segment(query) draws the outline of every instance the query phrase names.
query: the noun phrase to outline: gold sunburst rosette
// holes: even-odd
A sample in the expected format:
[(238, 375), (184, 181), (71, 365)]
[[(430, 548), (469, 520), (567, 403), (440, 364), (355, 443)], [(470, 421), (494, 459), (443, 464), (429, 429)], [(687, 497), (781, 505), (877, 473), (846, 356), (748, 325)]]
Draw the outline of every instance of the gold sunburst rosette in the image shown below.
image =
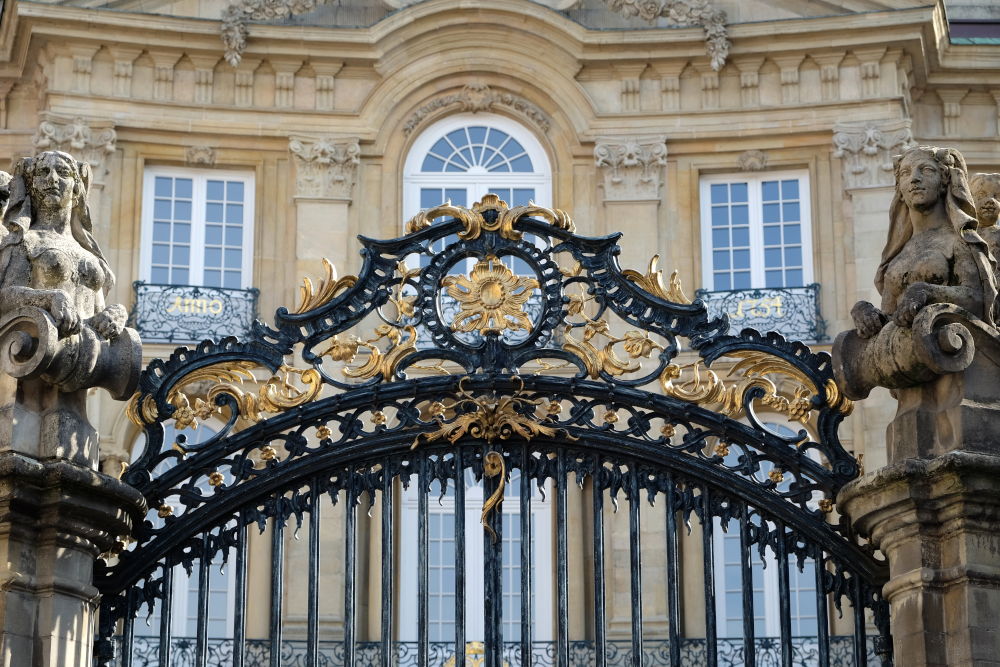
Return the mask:
[(451, 323), (451, 330), (464, 333), (476, 331), (482, 334), (498, 334), (506, 330), (532, 330), (533, 323), (523, 308), (534, 290), (540, 286), (535, 278), (518, 276), (494, 255), (489, 255), (475, 264), (467, 276), (447, 276), (441, 281), (450, 296), (458, 302), (460, 310)]

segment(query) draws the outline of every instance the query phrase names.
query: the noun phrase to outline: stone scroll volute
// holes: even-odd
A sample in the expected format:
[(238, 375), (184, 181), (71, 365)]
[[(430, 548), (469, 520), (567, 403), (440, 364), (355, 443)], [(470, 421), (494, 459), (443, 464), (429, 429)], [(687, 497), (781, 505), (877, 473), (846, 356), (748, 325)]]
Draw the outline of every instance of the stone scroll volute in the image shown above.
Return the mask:
[(11, 449), (42, 458), (61, 458), (92, 467), (97, 463), (97, 436), (86, 415), (86, 395), (88, 388), (103, 387), (116, 399), (125, 399), (135, 391), (141, 365), (141, 345), (137, 332), (124, 326), (128, 314), (122, 305), (104, 303), (115, 278), (93, 235), (87, 193), (90, 182), (89, 166), (58, 150), (19, 160), (9, 184), (9, 199), (3, 219), (4, 231), (0, 247), (0, 376), (0, 409), (10, 418), (1, 420), (0, 446), (8, 444)]
[(856, 327), (837, 336), (833, 349), (834, 372), (844, 394), (855, 400), (866, 398), (875, 386), (890, 389), (900, 405), (888, 433), (889, 461), (910, 457), (927, 458), (957, 448), (991, 447), (984, 421), (998, 420), (988, 428), (1000, 427), (1000, 410), (990, 406), (998, 402), (994, 379), (1000, 370), (1000, 332), (994, 327), (997, 294), (996, 263), (989, 247), (977, 230), (979, 224), (963, 156), (954, 149), (921, 146), (909, 149), (894, 159), (895, 192), (890, 209), (889, 235), (874, 279), (882, 304), (856, 303), (851, 312)]

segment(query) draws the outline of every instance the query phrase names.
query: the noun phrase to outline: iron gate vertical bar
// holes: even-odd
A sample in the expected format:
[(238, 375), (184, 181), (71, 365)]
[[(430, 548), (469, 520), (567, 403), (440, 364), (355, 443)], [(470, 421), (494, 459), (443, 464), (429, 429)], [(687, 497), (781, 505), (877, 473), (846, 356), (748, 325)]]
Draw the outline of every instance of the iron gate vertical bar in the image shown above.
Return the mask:
[(311, 508), (309, 520), (308, 592), (307, 607), (307, 652), (306, 659), (308, 667), (318, 667), (319, 663), (319, 591), (321, 582), (319, 569), (320, 557), (320, 542), (321, 496), (319, 489), (319, 477), (312, 479), (311, 486)]
[(532, 538), (533, 534), (532, 515), (531, 480), (528, 472), (531, 459), (529, 448), (525, 445), (522, 449), (519, 480), (520, 520), (520, 566), (521, 648), (521, 667), (530, 667), (532, 663), (532, 649), (533, 607), (532, 603), (533, 577), (533, 550)]
[(830, 650), (828, 613), (823, 574), (825, 570), (823, 548), (817, 544), (814, 548), (814, 561), (816, 594), (818, 639), (819, 667), (830, 667)]
[(126, 589), (125, 593), (126, 597), (125, 614), (123, 621), (122, 646), (122, 656), (121, 667), (132, 667), (133, 661), (134, 639), (135, 603), (130, 589)]
[(274, 498), (276, 508), (272, 530), (272, 554), (270, 620), (269, 636), (271, 648), (270, 653), (270, 667), (280, 667), (282, 632), (281, 614), (283, 591), (283, 574), (284, 546), (283, 542), (284, 524), (281, 515), (281, 510), (276, 507), (279, 495)]
[(427, 454), (420, 452), (419, 457), (418, 478), (417, 482), (418, 494), (418, 630), (418, 667), (428, 667), (429, 661), (429, 538), (428, 523), (429, 519), (427, 467)]
[(557, 633), (556, 667), (569, 667), (568, 610), (568, 576), (567, 553), (567, 493), (565, 452), (564, 448), (558, 448), (557, 453), (556, 495), (557, 499)]
[(755, 623), (753, 571), (751, 563), (751, 554), (749, 514), (751, 507), (744, 503), (739, 521), (740, 539), (739, 548), (742, 590), (744, 661), (746, 667), (755, 667), (756, 663), (755, 642)]
[(348, 477), (348, 483), (345, 490), (346, 499), (345, 508), (346, 515), (345, 536), (345, 603), (344, 626), (344, 666), (351, 666), (355, 664), (355, 644), (356, 622), (355, 614), (356, 594), (356, 547), (357, 509), (355, 505), (356, 497), (356, 486), (355, 471), (351, 468), (346, 468), (345, 473)]
[(630, 471), (628, 483), (629, 509), (630, 561), (631, 616), (632, 648), (633, 657), (632, 664), (636, 667), (643, 667), (642, 609), (640, 531), (639, 512), (639, 494), (638, 471), (634, 461), (630, 463)]
[(716, 597), (714, 577), (714, 526), (711, 508), (711, 490), (706, 486), (702, 488), (701, 502), (702, 508), (703, 563), (705, 608), (706, 642), (706, 652), (707, 664), (711, 667), (717, 666), (718, 656), (716, 618)]
[(595, 454), (595, 471), (592, 477), (593, 524), (594, 586), (595, 667), (605, 667), (607, 659), (606, 626), (605, 569), (603, 521), (603, 489), (600, 478), (603, 468), (599, 454)]
[(776, 553), (778, 580), (780, 638), (782, 667), (792, 667), (791, 610), (790, 603), (789, 561), (786, 540), (786, 533), (785, 526), (781, 523), (777, 523), (776, 528), (778, 535), (776, 546)]
[(466, 617), (465, 613), (466, 597), (465, 546), (465, 474), (463, 459), (463, 452), (460, 446), (454, 450), (455, 474), (454, 540), (455, 546), (455, 553), (454, 558), (456, 579), (455, 584), (455, 643), (456, 665), (465, 665)]
[[(380, 639), (383, 665), (391, 665), (393, 657), (392, 644), (392, 633), (394, 568), (393, 529), (393, 500), (392, 493), (393, 477), (390, 473), (392, 459), (386, 458), (382, 463), (381, 518), (381, 595)], [(423, 512), (420, 519), (423, 521)]]
[(680, 653), (681, 624), (680, 585), (679, 587), (680, 575), (679, 546), (677, 528), (675, 498), (675, 480), (671, 474), (667, 474), (666, 479), (666, 553), (669, 648), (670, 662), (671, 667), (680, 667), (681, 662)]
[(864, 606), (862, 594), (862, 585), (861, 578), (855, 574), (853, 577), (854, 617), (854, 649), (855, 665), (867, 664), (867, 651), (866, 632), (864, 614)]
[(199, 562), (199, 571), (197, 609), (196, 643), (195, 664), (199, 667), (207, 667), (207, 633), (209, 602), (209, 583), (211, 560), (209, 553), (209, 533), (202, 534), (201, 555)]
[(173, 588), (173, 568), (164, 564), (163, 586), (164, 596), (161, 604), (160, 627), (160, 643), (158, 649), (159, 665), (171, 665), (171, 645), (172, 639), (171, 635)]
[[(235, 579), (234, 620), (233, 634), (234, 638), (233, 657), (233, 667), (243, 667), (246, 644), (246, 634), (247, 568), (247, 526), (245, 514), (241, 512), (238, 519), (238, 524), (236, 535)], [(169, 660), (161, 664), (170, 665)]]
[[(485, 519), (494, 532), (494, 535), (485, 535), (483, 540), (484, 558), (484, 603), (485, 667), (503, 667), (503, 644), (502, 611), (503, 605), (503, 589), (502, 585), (503, 565), (502, 553), (503, 541), (502, 498), (501, 501)], [(484, 474), (483, 481), (483, 498), (489, 498), (497, 489), (501, 481), (500, 475), (489, 477)], [(484, 449), (484, 464), (486, 452), (492, 451), (488, 444)]]

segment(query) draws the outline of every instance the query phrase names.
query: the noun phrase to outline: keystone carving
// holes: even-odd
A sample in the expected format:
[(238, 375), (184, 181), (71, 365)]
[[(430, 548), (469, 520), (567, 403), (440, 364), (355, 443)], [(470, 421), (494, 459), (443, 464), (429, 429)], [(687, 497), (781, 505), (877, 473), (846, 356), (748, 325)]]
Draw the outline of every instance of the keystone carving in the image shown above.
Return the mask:
[(506, 92), (494, 91), (487, 84), (476, 83), (464, 86), (459, 92), (438, 97), (419, 108), (409, 116), (403, 128), (404, 135), (408, 136), (428, 118), (435, 111), (449, 107), (456, 106), (465, 112), (489, 111), (498, 106), (505, 107), (515, 111), (532, 122), (544, 132), (548, 132), (551, 125), (550, 119), (541, 109), (524, 99)]
[(666, 164), (667, 150), (664, 137), (646, 137), (618, 139), (606, 138), (598, 140), (594, 153), (596, 166), (603, 169), (605, 199), (613, 201), (644, 200), (659, 200), (659, 189), (663, 182), (663, 168)]
[(916, 146), (911, 132), (909, 119), (897, 122), (878, 124), (873, 123), (859, 124), (835, 124), (833, 137), (834, 157), (842, 159), (844, 188), (848, 190), (858, 188), (887, 186), (892, 184), (893, 166), (893, 156)]
[(91, 121), (78, 117), (70, 119), (46, 114), (32, 140), (37, 153), (56, 150), (70, 154), (78, 161), (88, 163), (92, 172), (95, 185), (102, 185), (107, 171), (106, 160), (115, 150), (117, 136), (112, 124), (106, 121)]
[(289, 147), (296, 165), (296, 196), (350, 200), (360, 161), (360, 148), (357, 139), (336, 139), (298, 136), (290, 138)]
[(213, 147), (201, 145), (203, 146), (191, 146), (187, 148), (185, 156), (186, 162), (189, 166), (214, 166), (216, 159), (216, 153)]
[(713, 70), (720, 71), (725, 65), (731, 45), (725, 24), (727, 19), (725, 12), (716, 8), (707, 0), (604, 0), (608, 8), (626, 17), (638, 17), (651, 23), (661, 17), (665, 17), (672, 23), (682, 26), (701, 26), (705, 30), (706, 48)]
[(749, 150), (741, 154), (737, 160), (740, 171), (760, 171), (766, 168), (768, 157), (766, 153), (759, 150)]

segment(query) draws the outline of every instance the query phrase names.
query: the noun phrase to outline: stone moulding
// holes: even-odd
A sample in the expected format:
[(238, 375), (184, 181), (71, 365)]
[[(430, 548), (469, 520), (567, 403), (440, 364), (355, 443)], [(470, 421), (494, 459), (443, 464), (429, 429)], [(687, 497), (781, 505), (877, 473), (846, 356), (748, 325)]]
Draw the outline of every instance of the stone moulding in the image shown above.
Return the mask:
[(724, 68), (731, 45), (725, 23), (727, 18), (725, 12), (716, 8), (706, 0), (604, 0), (608, 8), (626, 17), (639, 17), (651, 23), (662, 16), (671, 22), (683, 26), (697, 25), (703, 27), (706, 40), (706, 49), (711, 61), (711, 68), (717, 72)]
[(531, 102), (507, 92), (495, 91), (484, 83), (467, 84), (458, 92), (438, 97), (421, 106), (409, 116), (403, 127), (404, 136), (409, 136), (435, 111), (457, 105), (464, 112), (490, 111), (497, 107), (505, 107), (516, 112), (536, 125), (544, 132), (548, 132), (551, 126), (551, 121), (545, 113)]

